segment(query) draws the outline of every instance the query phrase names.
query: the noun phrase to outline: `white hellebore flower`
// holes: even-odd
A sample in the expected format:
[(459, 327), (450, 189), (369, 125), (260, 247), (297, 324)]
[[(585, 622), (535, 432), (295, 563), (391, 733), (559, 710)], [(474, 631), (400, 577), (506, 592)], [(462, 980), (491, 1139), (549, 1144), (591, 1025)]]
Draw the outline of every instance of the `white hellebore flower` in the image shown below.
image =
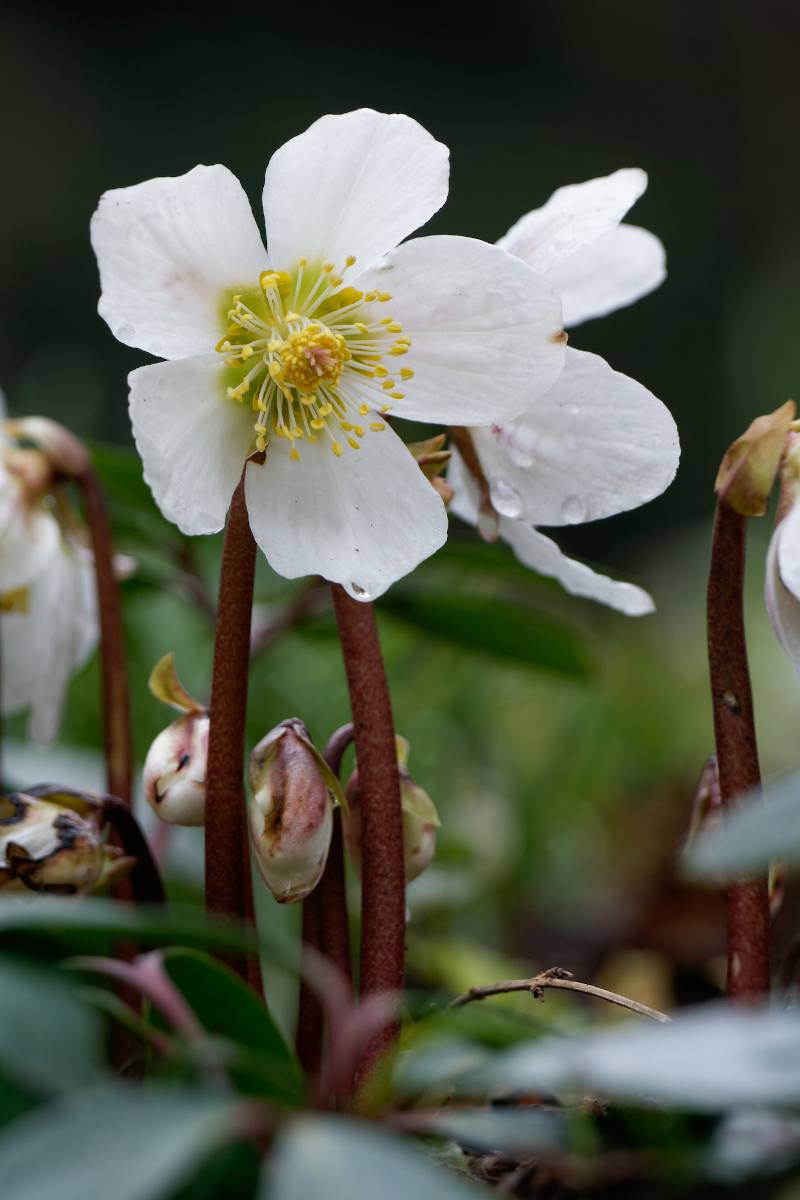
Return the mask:
[[(487, 428), (472, 431), (473, 442), (498, 519), (497, 530), (524, 564), (559, 581), (568, 592), (601, 601), (631, 616), (653, 611), (652, 599), (638, 587), (610, 579), (569, 558), (534, 526), (563, 526), (599, 519), (639, 506), (664, 491), (675, 475), (679, 458), (678, 432), (667, 408), (641, 384), (613, 370), (600, 357), (569, 348), (563, 373), (547, 394), (530, 397), (526, 412), (510, 421), (496, 421)], [(522, 217), (497, 244), (526, 261), (560, 292), (567, 326), (625, 306), (658, 286), (665, 276), (663, 246), (650, 232), (618, 222), (646, 188), (647, 178), (642, 170), (628, 169), (582, 184), (559, 188), (544, 206)], [(455, 453), (447, 479), (456, 492), (451, 509), (464, 520), (479, 523), (480, 489)]]
[(399, 243), (441, 208), (448, 190), (448, 150), (407, 116), (361, 110), (323, 118), (275, 152), (267, 168), (263, 197), (267, 251), (241, 186), (224, 166), (199, 166), (179, 178), (158, 179), (105, 193), (91, 224), (103, 291), (98, 309), (119, 340), (167, 360), (131, 372), (130, 413), (147, 480), (163, 513), (189, 535), (219, 531), (245, 463), (254, 452), (266, 452), (266, 461), (249, 461), (244, 488), (253, 535), (275, 571), (289, 578), (319, 572), (362, 600), (379, 594), (444, 543), (448, 521), (441, 501), (385, 418), (387, 413), (428, 423), (471, 425), (510, 420), (554, 384), (564, 365), (561, 307), (552, 287), (523, 261), (492, 245), (462, 237), (430, 236)]
[[(56, 517), (57, 508), (49, 505), (51, 480), (45, 457), (39, 451), (18, 449), (0, 432), (0, 700), (3, 714), (11, 714), (30, 707), (29, 735), (39, 742), (51, 741), (57, 732), (64, 694), (72, 674), (88, 660), (98, 641), (98, 624), (92, 555)], [(0, 407), (0, 421), (5, 417), (4, 408)]]
[(765, 590), (768, 614), (775, 633), (796, 671), (800, 676), (800, 503), (800, 434), (791, 433), (781, 468), (782, 484), (779, 516), (768, 549)]

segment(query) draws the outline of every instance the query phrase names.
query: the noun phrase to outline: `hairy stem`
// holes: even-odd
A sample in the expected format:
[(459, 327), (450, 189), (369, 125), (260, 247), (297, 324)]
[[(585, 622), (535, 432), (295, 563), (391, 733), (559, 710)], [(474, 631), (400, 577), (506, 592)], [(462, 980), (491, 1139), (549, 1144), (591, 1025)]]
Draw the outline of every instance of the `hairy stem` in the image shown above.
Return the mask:
[[(745, 560), (746, 519), (720, 500), (715, 514), (707, 597), (709, 667), (722, 808), (731, 807), (743, 794), (761, 785), (744, 627), (743, 585)], [(753, 998), (767, 994), (770, 988), (770, 923), (767, 881), (765, 877), (735, 882), (728, 889), (728, 958), (727, 991), (730, 998)]]
[(83, 496), (86, 516), (90, 531), (95, 568), (100, 634), (103, 721), (106, 764), (106, 789), (130, 807), (132, 800), (133, 757), (130, 710), (121, 600), (114, 572), (110, 525), (103, 491), (93, 466), (89, 463), (75, 478)]
[[(206, 784), (205, 853), (206, 909), (211, 914), (245, 921), (247, 917), (246, 833), (243, 770), (252, 606), (256, 547), (250, 528), (244, 497), (244, 473), (232, 500), (226, 527), (220, 578), (212, 678)], [(245, 957), (240, 955), (231, 965), (247, 980), (248, 969)]]
[[(340, 586), (334, 585), (332, 590), (351, 703), (362, 810), (362, 890), (361, 991), (364, 997), (377, 992), (398, 992), (403, 988), (405, 947), (405, 879), (401, 795), (391, 702), (372, 605), (352, 599)], [(397, 1026), (394, 1022), (370, 1042), (362, 1058), (358, 1077), (364, 1079), (380, 1056), (397, 1038)]]

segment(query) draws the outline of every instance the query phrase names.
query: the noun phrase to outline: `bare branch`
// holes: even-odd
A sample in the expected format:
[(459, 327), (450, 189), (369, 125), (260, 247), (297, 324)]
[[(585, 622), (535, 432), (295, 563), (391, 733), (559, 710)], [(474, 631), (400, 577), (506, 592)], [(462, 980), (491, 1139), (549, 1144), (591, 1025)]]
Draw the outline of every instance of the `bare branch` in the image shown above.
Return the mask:
[(586, 994), (630, 1010), (662, 1023), (670, 1023), (671, 1019), (667, 1014), (624, 996), (593, 985), (574, 980), (568, 971), (557, 967), (542, 972), (530, 978), (506, 980), (489, 985), (473, 987), (451, 1001), (448, 1007), (453, 1008), (492, 996), (524, 991), (529, 992), (535, 999), (542, 999), (546, 989), (564, 990)]

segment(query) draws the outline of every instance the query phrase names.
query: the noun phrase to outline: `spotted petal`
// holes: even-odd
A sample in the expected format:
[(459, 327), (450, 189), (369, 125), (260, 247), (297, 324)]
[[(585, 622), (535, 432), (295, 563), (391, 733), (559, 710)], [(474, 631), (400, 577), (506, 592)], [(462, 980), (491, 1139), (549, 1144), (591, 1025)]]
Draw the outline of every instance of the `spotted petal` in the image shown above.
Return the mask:
[(120, 341), (164, 358), (176, 358), (210, 352), (224, 332), (224, 302), (239, 286), (255, 284), (268, 261), (248, 200), (236, 177), (224, 166), (199, 166), (180, 177), (156, 179), (104, 193), (91, 222), (91, 236), (100, 271), (102, 293), (98, 310)]
[(224, 526), (227, 510), (253, 442), (253, 414), (249, 407), (225, 398), (224, 369), (214, 354), (144, 366), (129, 374), (130, 395), (129, 406), (135, 441), (144, 465), (144, 475), (164, 516), (187, 534), (205, 534), (219, 531)]
[(388, 426), (382, 432), (369, 432), (357, 452), (345, 443), (342, 458), (335, 457), (328, 443), (302, 444), (300, 462), (290, 460), (288, 444), (279, 439), (272, 440), (264, 466), (249, 464), (246, 478), (247, 505), (253, 534), (274, 570), (288, 579), (316, 573), (341, 585), (357, 599), (373, 599), (440, 547), (447, 538), (447, 517), (441, 499), (423, 475), (406, 446)]
[(605, 315), (634, 302), (660, 286), (666, 276), (666, 263), (664, 247), (659, 239), (647, 230), (627, 224), (622, 224), (555, 264), (547, 273), (546, 278), (559, 294), (563, 303), (565, 325), (569, 327)]
[(544, 525), (573, 524), (606, 517), (641, 505), (664, 491), (675, 475), (680, 456), (677, 428), (667, 408), (641, 384), (615, 371), (598, 356), (569, 349), (565, 369), (555, 386), (515, 421), (474, 432), (475, 443), (497, 509), (505, 515)]
[(269, 251), (274, 266), (289, 270), (302, 256), (312, 262), (332, 261), (341, 270), (348, 256), (355, 256), (361, 272), (423, 224), (444, 204), (448, 188), (448, 150), (410, 117), (363, 109), (345, 114), (324, 116), (275, 152), (267, 168), (263, 199)]
[(546, 273), (559, 261), (568, 257), (614, 228), (647, 187), (647, 174), (637, 167), (619, 170), (608, 176), (573, 185), (568, 185), (555, 191), (545, 205), (528, 213), (518, 220), (498, 242), (499, 246), (522, 258), (539, 272)]
[(796, 671), (800, 676), (800, 507), (796, 502), (773, 532), (768, 553), (765, 586), (767, 610), (774, 631)]
[(487, 243), (463, 237), (432, 236), (410, 240), (386, 257), (380, 265), (359, 282), (359, 287), (389, 293), (393, 299), (385, 305), (412, 343), (409, 352), (396, 360), (398, 369), (407, 366), (415, 372), (393, 410), (397, 417), (456, 425), (480, 425), (512, 418), (555, 383), (562, 369), (565, 355), (560, 303), (552, 288), (523, 262)]
[(71, 675), (86, 661), (97, 643), (98, 631), (93, 563), (90, 554), (81, 548), (62, 542), (47, 567), (31, 586), (26, 608), (4, 613), (0, 618), (0, 637), (2, 641), (2, 708), (4, 712), (15, 712), (24, 707), (31, 706), (30, 737), (41, 742), (51, 741), (57, 732), (64, 694)]

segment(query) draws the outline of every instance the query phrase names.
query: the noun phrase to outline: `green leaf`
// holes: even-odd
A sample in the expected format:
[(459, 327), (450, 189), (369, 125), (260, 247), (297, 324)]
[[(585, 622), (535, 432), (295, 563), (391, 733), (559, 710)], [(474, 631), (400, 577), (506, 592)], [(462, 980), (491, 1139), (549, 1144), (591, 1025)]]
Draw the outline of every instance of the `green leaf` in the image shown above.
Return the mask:
[(586, 677), (590, 671), (590, 661), (580, 636), (574, 631), (523, 605), (493, 597), (486, 598), (459, 593), (403, 593), (396, 591), (382, 598), (379, 605), (381, 611), (408, 624), (459, 646), (478, 651), (531, 668), (543, 669), (574, 677)]
[(242, 1091), (267, 1095), (277, 1103), (295, 1106), (303, 1102), (305, 1091), (303, 1077), (298, 1061), (286, 1043), (266, 1007), (235, 973), (201, 952), (182, 949), (168, 949), (163, 956), (164, 968), (208, 1032), (238, 1044), (243, 1050), (241, 1065), (233, 1067), (231, 1072), (236, 1085)]
[(800, 862), (800, 773), (795, 773), (764, 786), (763, 793), (751, 794), (724, 815), (724, 820), (719, 826), (698, 838), (688, 848), (684, 855), (684, 872), (693, 878), (717, 880), (720, 875), (765, 870), (776, 860), (792, 865)]
[(463, 1185), (451, 1174), (435, 1165), (425, 1154), (402, 1138), (379, 1130), (373, 1125), (340, 1117), (306, 1117), (290, 1125), (280, 1134), (275, 1150), (266, 1165), (258, 1200), (308, 1200), (312, 1197), (324, 1196), (326, 1200), (353, 1200), (372, 1197), (388, 1200), (464, 1200), (480, 1194), (476, 1189)]
[[(140, 946), (187, 945), (194, 948), (218, 947), (239, 950), (253, 949), (256, 944), (255, 932), (235, 923), (208, 919), (202, 910), (191, 907), (136, 906), (100, 898), (77, 899), (41, 896), (33, 903), (26, 899), (6, 898), (0, 906), (0, 946), (11, 947), (18, 951), (70, 954), (87, 954), (108, 952), (120, 938), (133, 940)], [(295, 958), (292, 938), (276, 929), (260, 930), (259, 944), (275, 966), (291, 970)]]
[(566, 1150), (567, 1136), (564, 1114), (558, 1111), (539, 1108), (487, 1107), (476, 1108), (443, 1106), (438, 1112), (426, 1116), (418, 1131), (433, 1134), (456, 1142), (464, 1148), (483, 1153), (504, 1151), (525, 1159), (536, 1153)]
[(58, 1100), (11, 1124), (0, 1136), (0, 1189), (5, 1200), (93, 1200), (105, 1197), (115, 1200), (158, 1200), (171, 1194), (193, 1171), (217, 1149), (237, 1136), (237, 1099), (162, 1087), (139, 1090), (110, 1084)]
[(3, 956), (0, 960), (0, 1071), (24, 1087), (40, 1094), (50, 1094), (97, 1082), (103, 1076), (103, 1024), (99, 1014), (84, 1002), (74, 981), (54, 970), (48, 970)]

